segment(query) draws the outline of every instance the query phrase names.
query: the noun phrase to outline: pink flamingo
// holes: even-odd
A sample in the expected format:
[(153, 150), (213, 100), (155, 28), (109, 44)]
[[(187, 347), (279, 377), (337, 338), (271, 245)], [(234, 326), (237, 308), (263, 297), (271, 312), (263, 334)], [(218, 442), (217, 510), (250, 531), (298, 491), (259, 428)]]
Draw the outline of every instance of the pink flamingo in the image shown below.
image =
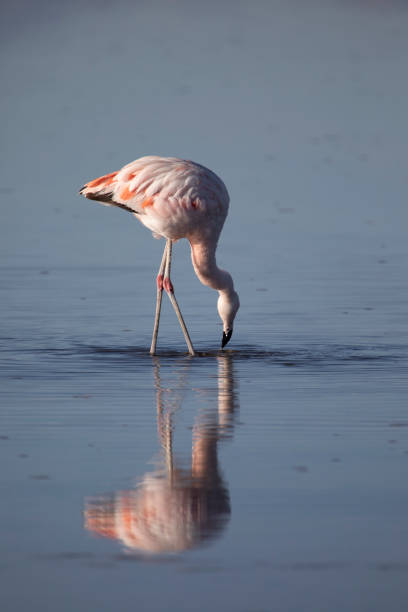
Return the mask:
[(120, 170), (88, 182), (79, 192), (86, 197), (104, 204), (120, 207), (135, 215), (157, 238), (166, 237), (166, 244), (157, 278), (157, 294), (154, 327), (150, 353), (155, 355), (159, 325), (163, 287), (167, 293), (179, 320), (190, 355), (195, 354), (189, 334), (176, 300), (170, 276), (173, 242), (186, 237), (190, 242), (193, 266), (198, 279), (204, 284), (219, 292), (217, 306), (219, 315), (223, 323), (222, 348), (228, 343), (232, 335), (234, 320), (239, 307), (239, 297), (235, 290), (231, 275), (217, 266), (215, 254), (219, 237), (228, 211), (229, 197), (225, 185), (217, 175), (208, 169), (194, 162), (180, 159), (155, 156), (146, 156), (127, 164)]

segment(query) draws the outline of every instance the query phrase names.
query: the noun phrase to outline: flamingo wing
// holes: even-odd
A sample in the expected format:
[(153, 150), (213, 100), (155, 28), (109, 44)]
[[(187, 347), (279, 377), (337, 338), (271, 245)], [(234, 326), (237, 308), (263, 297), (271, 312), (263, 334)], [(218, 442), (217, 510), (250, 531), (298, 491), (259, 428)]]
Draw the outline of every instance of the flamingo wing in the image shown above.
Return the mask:
[(128, 181), (118, 180), (120, 170), (97, 178), (85, 184), (82, 188), (79, 193), (89, 199), (97, 201), (103, 204), (123, 208), (129, 212), (138, 214), (142, 211), (138, 208), (137, 203), (134, 199), (135, 194), (130, 191)]
[(104, 204), (120, 207), (128, 211), (139, 215), (156, 211), (161, 216), (170, 216), (180, 209), (194, 209), (205, 208), (207, 202), (217, 202), (216, 207), (220, 205), (224, 209), (225, 215), (228, 208), (228, 193), (222, 181), (211, 171), (193, 162), (174, 158), (164, 158), (156, 156), (145, 156), (128, 164), (118, 171), (100, 177), (89, 182), (81, 189), (80, 193), (89, 199), (95, 200)]

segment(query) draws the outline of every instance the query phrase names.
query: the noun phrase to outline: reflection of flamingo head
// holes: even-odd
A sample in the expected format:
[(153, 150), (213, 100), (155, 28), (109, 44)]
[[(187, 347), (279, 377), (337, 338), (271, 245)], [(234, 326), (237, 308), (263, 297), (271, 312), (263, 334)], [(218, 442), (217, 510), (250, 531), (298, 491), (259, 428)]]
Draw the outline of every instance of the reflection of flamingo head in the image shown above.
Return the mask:
[(121, 540), (130, 549), (138, 549), (154, 553), (175, 552), (190, 549), (220, 532), (227, 523), (230, 511), (228, 494), (220, 479), (216, 485), (213, 481), (210, 488), (206, 483), (195, 482), (176, 472), (171, 479), (158, 477), (157, 473), (146, 475), (139, 487), (134, 490), (122, 492), (115, 495), (88, 501), (85, 513), (85, 527), (99, 535)]

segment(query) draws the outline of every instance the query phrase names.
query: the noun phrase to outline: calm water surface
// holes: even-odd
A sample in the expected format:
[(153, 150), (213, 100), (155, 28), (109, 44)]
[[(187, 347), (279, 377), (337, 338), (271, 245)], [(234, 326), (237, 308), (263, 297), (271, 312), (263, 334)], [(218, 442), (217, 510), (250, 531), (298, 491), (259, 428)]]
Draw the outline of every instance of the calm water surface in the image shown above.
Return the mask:
[[(0, 450), (1, 456), (2, 598), (4, 610), (79, 609), (207, 610), (298, 610), (300, 600), (310, 610), (404, 610), (408, 574), (407, 479), (408, 475), (407, 336), (403, 323), (407, 294), (403, 272), (407, 256), (402, 243), (383, 247), (375, 240), (351, 240), (346, 254), (332, 248), (330, 239), (305, 245), (301, 268), (294, 271), (291, 257), (279, 268), (260, 270), (256, 282), (245, 273), (239, 283), (243, 305), (229, 351), (217, 350), (221, 330), (216, 319), (214, 294), (187, 277), (190, 263), (180, 255), (174, 267), (181, 273), (177, 287), (198, 353), (197, 358), (188, 357), (171, 308), (165, 309), (157, 358), (148, 356), (154, 293), (151, 266), (106, 268), (12, 267), (1, 269), (3, 323)], [(315, 256), (326, 262), (315, 268)]]

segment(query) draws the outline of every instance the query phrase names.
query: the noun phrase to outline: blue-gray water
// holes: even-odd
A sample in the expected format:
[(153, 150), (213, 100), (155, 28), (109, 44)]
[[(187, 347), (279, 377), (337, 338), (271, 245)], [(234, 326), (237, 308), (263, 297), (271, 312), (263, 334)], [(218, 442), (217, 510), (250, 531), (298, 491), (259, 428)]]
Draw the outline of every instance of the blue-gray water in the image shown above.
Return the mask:
[[(6, 6), (2, 27), (4, 147), (1, 183), (0, 302), (1, 317), (0, 504), (1, 543), (0, 606), (8, 612), (31, 610), (218, 610), (248, 612), (313, 610), (403, 612), (408, 596), (408, 477), (407, 176), (406, 72), (408, 11), (405, 2), (316, 2), (129, 3), (22, 3)], [(126, 213), (80, 199), (75, 192), (87, 181), (139, 156), (153, 153), (191, 158), (219, 172), (231, 192), (231, 210), (219, 246), (219, 263), (231, 271), (242, 301), (229, 349), (220, 352), (221, 325), (216, 312), (216, 293), (200, 285), (192, 270), (187, 245), (180, 241), (174, 248), (173, 280), (198, 356), (189, 359), (174, 314), (165, 298), (157, 358), (149, 355), (155, 294), (154, 281), (163, 245)]]

